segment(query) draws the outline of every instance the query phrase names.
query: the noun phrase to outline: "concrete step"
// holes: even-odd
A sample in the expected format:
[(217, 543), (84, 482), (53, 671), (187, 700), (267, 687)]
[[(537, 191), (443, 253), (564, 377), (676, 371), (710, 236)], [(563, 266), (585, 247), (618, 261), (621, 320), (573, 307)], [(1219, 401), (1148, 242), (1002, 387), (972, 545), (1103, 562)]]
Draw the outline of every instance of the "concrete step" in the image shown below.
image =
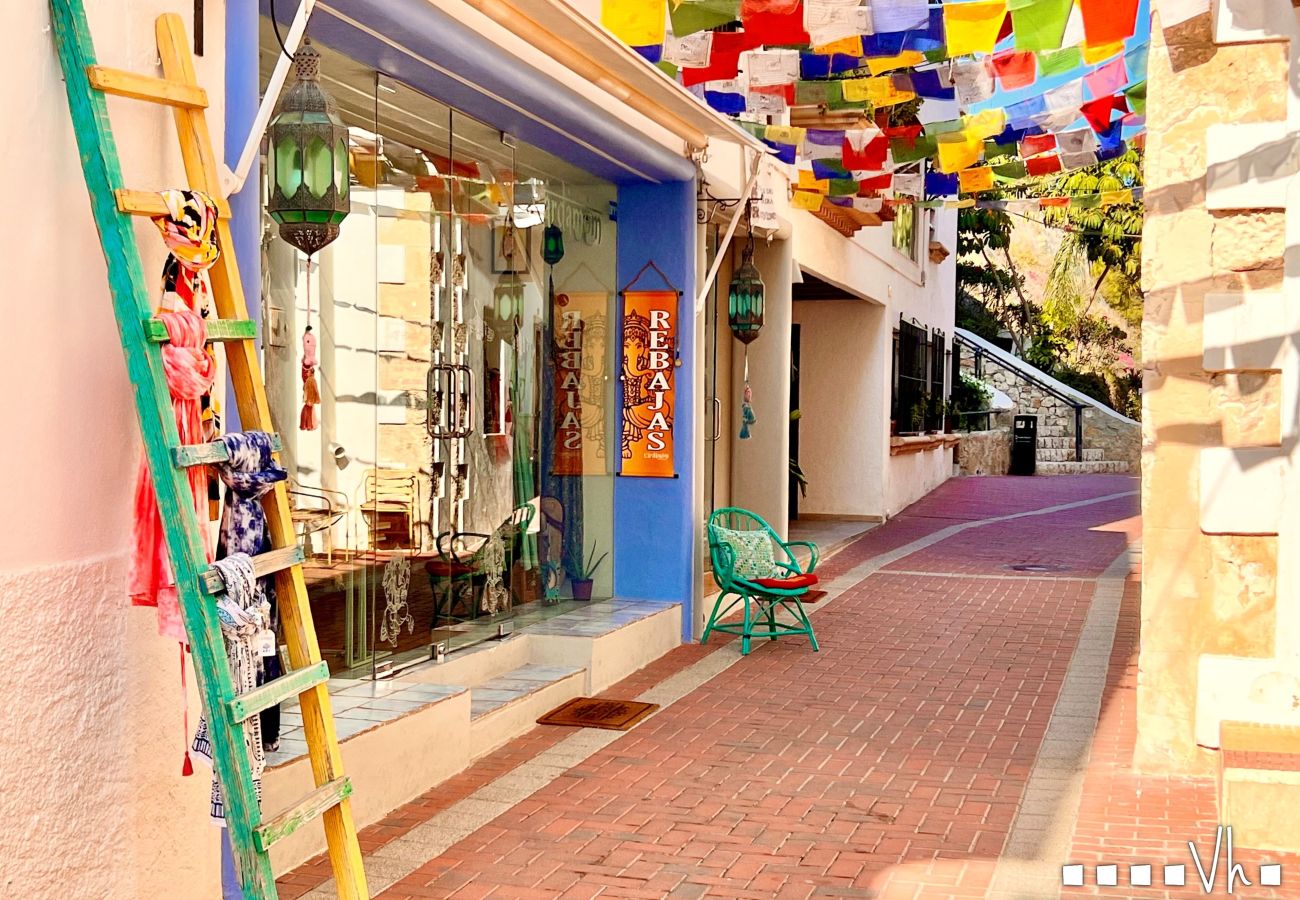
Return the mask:
[(470, 688), (470, 716), (469, 741), (471, 758), (480, 757), (534, 727), (537, 718), (568, 700), (583, 695), (587, 680), (585, 668), (570, 666), (529, 664)]
[(1128, 463), (1115, 461), (1098, 461), (1080, 462), (1068, 461), (1066, 462), (1039, 462), (1036, 467), (1036, 474), (1043, 475), (1094, 474), (1116, 474), (1129, 472)]

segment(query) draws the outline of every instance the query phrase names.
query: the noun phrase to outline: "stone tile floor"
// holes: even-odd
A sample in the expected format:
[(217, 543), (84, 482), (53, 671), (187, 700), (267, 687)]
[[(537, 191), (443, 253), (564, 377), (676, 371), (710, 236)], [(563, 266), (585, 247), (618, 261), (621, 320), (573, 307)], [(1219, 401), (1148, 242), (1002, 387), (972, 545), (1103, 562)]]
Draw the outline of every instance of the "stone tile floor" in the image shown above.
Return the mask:
[[(361, 833), (375, 895), (383, 898), (806, 897), (1056, 897), (1063, 863), (1119, 862), (1148, 852), (1160, 864), (1213, 819), (1214, 785), (1206, 779), (1152, 780), (1127, 771), (1132, 749), (1132, 677), (1136, 647), (1137, 583), (1127, 572), (1126, 550), (1138, 535), (1136, 481), (1120, 476), (956, 480), (845, 548), (820, 569), (831, 596), (812, 613), (823, 651), (815, 654), (799, 640), (779, 640), (741, 660), (734, 642), (683, 646), (606, 693), (657, 699), (665, 708), (627, 734), (539, 727)], [(280, 879), (281, 897), (328, 896), (329, 862), (319, 858)], [(1069, 561), (1069, 577), (1046, 577), (1004, 569), (1023, 561)], [(1139, 896), (1122, 887), (1081, 889), (1113, 897)], [(1168, 896), (1200, 895), (1194, 872), (1187, 888)], [(1283, 888), (1251, 895), (1300, 896)]]

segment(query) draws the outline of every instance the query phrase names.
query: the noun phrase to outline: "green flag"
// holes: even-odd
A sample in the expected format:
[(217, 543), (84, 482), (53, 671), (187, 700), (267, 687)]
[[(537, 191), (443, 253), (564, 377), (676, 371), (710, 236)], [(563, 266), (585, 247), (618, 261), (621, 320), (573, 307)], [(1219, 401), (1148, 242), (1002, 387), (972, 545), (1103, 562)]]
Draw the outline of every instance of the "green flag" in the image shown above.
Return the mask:
[(1013, 22), (1015, 49), (1022, 51), (1053, 51), (1060, 48), (1075, 0), (1010, 0), (1009, 5)]
[(1003, 164), (994, 166), (993, 171), (995, 178), (1011, 181), (1015, 181), (1027, 177), (1028, 173), (1026, 164), (1022, 160), (1016, 159)]
[(936, 137), (928, 136), (917, 137), (914, 143), (904, 138), (890, 138), (890, 148), (891, 156), (895, 164), (899, 164), (931, 158), (937, 151)]
[(852, 178), (842, 179), (843, 178), (830, 179), (829, 190), (829, 195), (833, 197), (855, 195), (858, 193), (859, 187), (858, 181)]
[(1127, 99), (1132, 112), (1139, 115), (1145, 115), (1146, 109), (1147, 87), (1147, 81), (1144, 80), (1126, 89), (1124, 93)]
[(738, 19), (739, 13), (739, 0), (684, 0), (676, 5), (670, 0), (669, 5), (672, 31), (675, 36), (682, 37), (697, 32), (727, 24)]
[(1038, 52), (1039, 78), (1045, 78), (1069, 72), (1081, 66), (1083, 62), (1081, 50), (1075, 46), (1053, 52)]

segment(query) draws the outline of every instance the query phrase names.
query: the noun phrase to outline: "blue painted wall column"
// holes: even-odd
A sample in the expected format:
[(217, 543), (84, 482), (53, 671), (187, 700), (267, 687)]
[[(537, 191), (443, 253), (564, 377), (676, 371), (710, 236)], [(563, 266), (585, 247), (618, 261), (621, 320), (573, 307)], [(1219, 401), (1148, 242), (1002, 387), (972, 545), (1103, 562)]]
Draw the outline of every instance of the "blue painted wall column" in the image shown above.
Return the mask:
[[(226, 3), (225, 84), (225, 114), (224, 143), (226, 164), (232, 169), (236, 166), (254, 122), (260, 101), (259, 76), (259, 19), (257, 3), (232, 1)], [(231, 228), (242, 282), (250, 317), (261, 332), (261, 213), (258, 169), (255, 164), (243, 189), (229, 199), (232, 210)], [(222, 410), (227, 431), (239, 430), (238, 412), (233, 401), (233, 391), (227, 386), (227, 402)]]
[[(616, 477), (614, 494), (615, 594), (619, 599), (675, 601), (683, 604), (683, 639), (692, 640), (693, 571), (696, 530), (693, 513), (695, 423), (694, 368), (700, 362), (694, 359), (695, 217), (695, 187), (692, 181), (661, 184), (627, 184), (619, 186), (617, 270), (620, 289), (651, 259), (682, 293), (678, 314), (678, 343), (682, 361), (675, 374), (676, 404), (674, 427), (675, 478)], [(651, 271), (636, 286), (656, 290), (663, 285)]]

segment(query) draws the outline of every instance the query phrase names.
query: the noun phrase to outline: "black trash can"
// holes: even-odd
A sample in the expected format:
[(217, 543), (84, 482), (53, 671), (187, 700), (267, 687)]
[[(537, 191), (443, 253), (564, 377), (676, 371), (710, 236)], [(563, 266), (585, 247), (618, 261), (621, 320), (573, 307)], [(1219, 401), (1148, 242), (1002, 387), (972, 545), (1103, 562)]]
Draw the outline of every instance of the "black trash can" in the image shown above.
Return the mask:
[(1010, 475), (1034, 475), (1036, 470), (1037, 430), (1037, 415), (1016, 415), (1014, 419), (1012, 439)]

